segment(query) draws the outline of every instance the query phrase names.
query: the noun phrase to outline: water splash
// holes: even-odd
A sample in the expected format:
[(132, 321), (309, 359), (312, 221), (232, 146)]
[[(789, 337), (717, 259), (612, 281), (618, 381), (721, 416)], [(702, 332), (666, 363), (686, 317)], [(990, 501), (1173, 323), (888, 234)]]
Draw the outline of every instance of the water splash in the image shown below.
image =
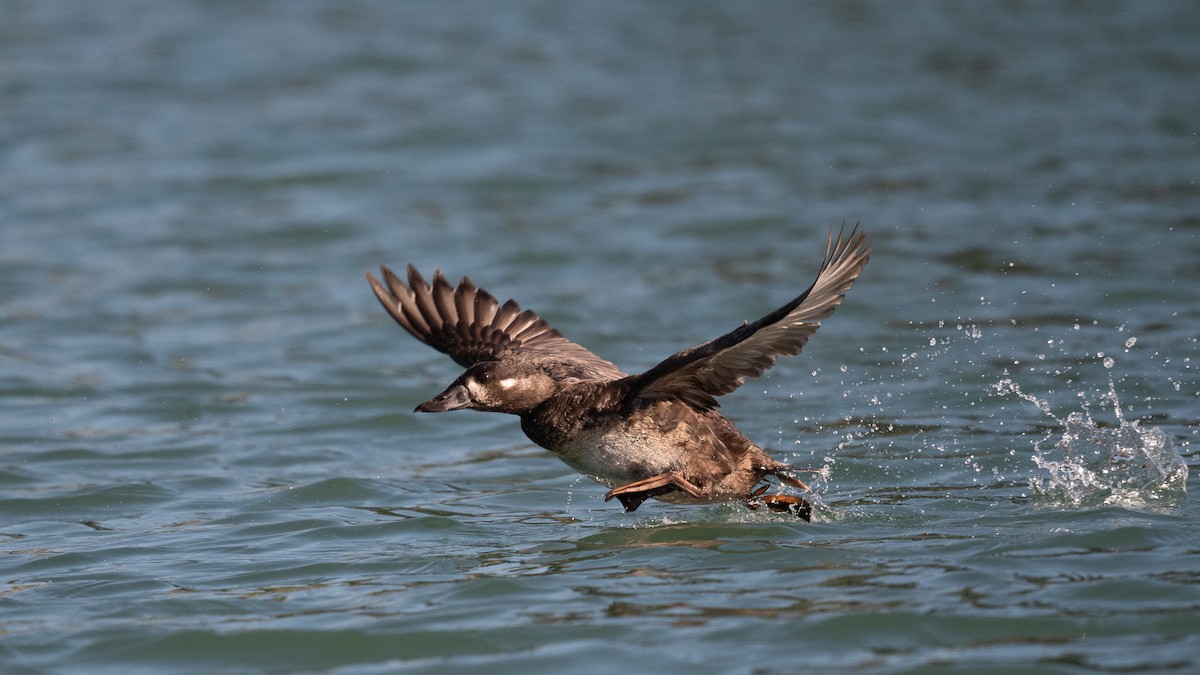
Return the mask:
[(1047, 401), (1025, 393), (1009, 378), (993, 386), (999, 394), (1014, 394), (1032, 403), (1062, 426), (1062, 435), (1052, 448), (1046, 449), (1042, 445), (1055, 436), (1053, 431), (1038, 445), (1033, 461), (1046, 474), (1031, 478), (1030, 485), (1036, 497), (1051, 502), (1077, 507), (1116, 505), (1128, 508), (1161, 508), (1178, 506), (1186, 496), (1187, 465), (1169, 437), (1160, 429), (1125, 420), (1111, 377), (1108, 391), (1102, 398), (1111, 404), (1118, 423), (1116, 427), (1102, 428), (1092, 419), (1090, 409), (1070, 413), (1065, 420), (1054, 415)]

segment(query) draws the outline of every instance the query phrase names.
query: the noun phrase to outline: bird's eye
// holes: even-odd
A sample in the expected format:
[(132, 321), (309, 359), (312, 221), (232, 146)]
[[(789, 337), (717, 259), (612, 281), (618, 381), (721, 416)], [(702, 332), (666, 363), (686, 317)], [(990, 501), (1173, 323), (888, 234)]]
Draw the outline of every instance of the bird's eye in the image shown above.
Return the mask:
[(487, 383), (490, 378), (488, 371), (479, 371), (475, 376), (476, 381), (482, 384)]

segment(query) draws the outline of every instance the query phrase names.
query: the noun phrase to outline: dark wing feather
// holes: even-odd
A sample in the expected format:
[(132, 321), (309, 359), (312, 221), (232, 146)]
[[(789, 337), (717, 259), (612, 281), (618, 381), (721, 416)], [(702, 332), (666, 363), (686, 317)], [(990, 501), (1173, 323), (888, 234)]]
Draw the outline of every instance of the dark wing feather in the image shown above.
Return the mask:
[(382, 282), (367, 271), (366, 276), (376, 296), (387, 312), (409, 333), (419, 340), (448, 355), (461, 366), (469, 367), (479, 362), (497, 360), (516, 353), (557, 363), (556, 371), (568, 377), (584, 379), (612, 379), (626, 376), (617, 367), (578, 344), (568, 340), (532, 311), (522, 310), (516, 302), (509, 300), (502, 305), (486, 291), (477, 287), (465, 276), (456, 288), (450, 285), (439, 269), (434, 274), (432, 284), (428, 283), (413, 266), (409, 264), (407, 283), (385, 266), (381, 266)]
[(820, 325), (819, 321), (831, 315), (868, 261), (870, 249), (856, 227), (847, 238), (842, 231), (834, 241), (831, 231), (821, 270), (810, 288), (787, 304), (755, 322), (746, 324), (712, 341), (677, 353), (645, 372), (627, 379), (628, 397), (653, 399), (660, 398), (677, 398), (702, 408), (716, 407), (715, 397), (732, 392), (749, 377), (757, 377), (774, 364), (779, 355), (797, 355)]

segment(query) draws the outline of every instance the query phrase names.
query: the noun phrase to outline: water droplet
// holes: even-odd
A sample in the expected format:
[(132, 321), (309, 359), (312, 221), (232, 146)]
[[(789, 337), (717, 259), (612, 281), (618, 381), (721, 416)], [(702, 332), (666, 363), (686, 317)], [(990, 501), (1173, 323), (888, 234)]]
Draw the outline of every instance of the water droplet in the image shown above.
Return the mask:
[(1103, 364), (1106, 369), (1110, 369), (1114, 367), (1115, 363), (1114, 359), (1111, 357), (1107, 357), (1103, 359)]
[(1131, 337), (1124, 342), (1126, 349), (1132, 348), (1137, 342), (1137, 337)]

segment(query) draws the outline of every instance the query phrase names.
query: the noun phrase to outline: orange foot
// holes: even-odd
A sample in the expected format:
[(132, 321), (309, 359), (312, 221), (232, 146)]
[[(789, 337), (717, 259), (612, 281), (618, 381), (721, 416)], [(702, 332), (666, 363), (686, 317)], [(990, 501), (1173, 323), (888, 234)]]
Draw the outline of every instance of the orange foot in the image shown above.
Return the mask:
[(710, 490), (700, 488), (689, 481), (680, 473), (676, 471), (669, 471), (661, 474), (627, 484), (610, 490), (603, 498), (606, 502), (616, 497), (622, 504), (626, 512), (633, 512), (647, 499), (665, 494), (677, 490), (683, 491), (698, 499), (706, 499), (711, 495)]
[(790, 513), (800, 518), (805, 521), (811, 522), (811, 504), (802, 498), (788, 495), (770, 495), (762, 498), (762, 502), (771, 510), (775, 512)]
[(752, 510), (764, 505), (774, 512), (790, 513), (806, 521), (811, 522), (811, 504), (802, 498), (788, 495), (763, 495), (770, 487), (770, 485), (763, 485), (744, 499), (744, 503)]

